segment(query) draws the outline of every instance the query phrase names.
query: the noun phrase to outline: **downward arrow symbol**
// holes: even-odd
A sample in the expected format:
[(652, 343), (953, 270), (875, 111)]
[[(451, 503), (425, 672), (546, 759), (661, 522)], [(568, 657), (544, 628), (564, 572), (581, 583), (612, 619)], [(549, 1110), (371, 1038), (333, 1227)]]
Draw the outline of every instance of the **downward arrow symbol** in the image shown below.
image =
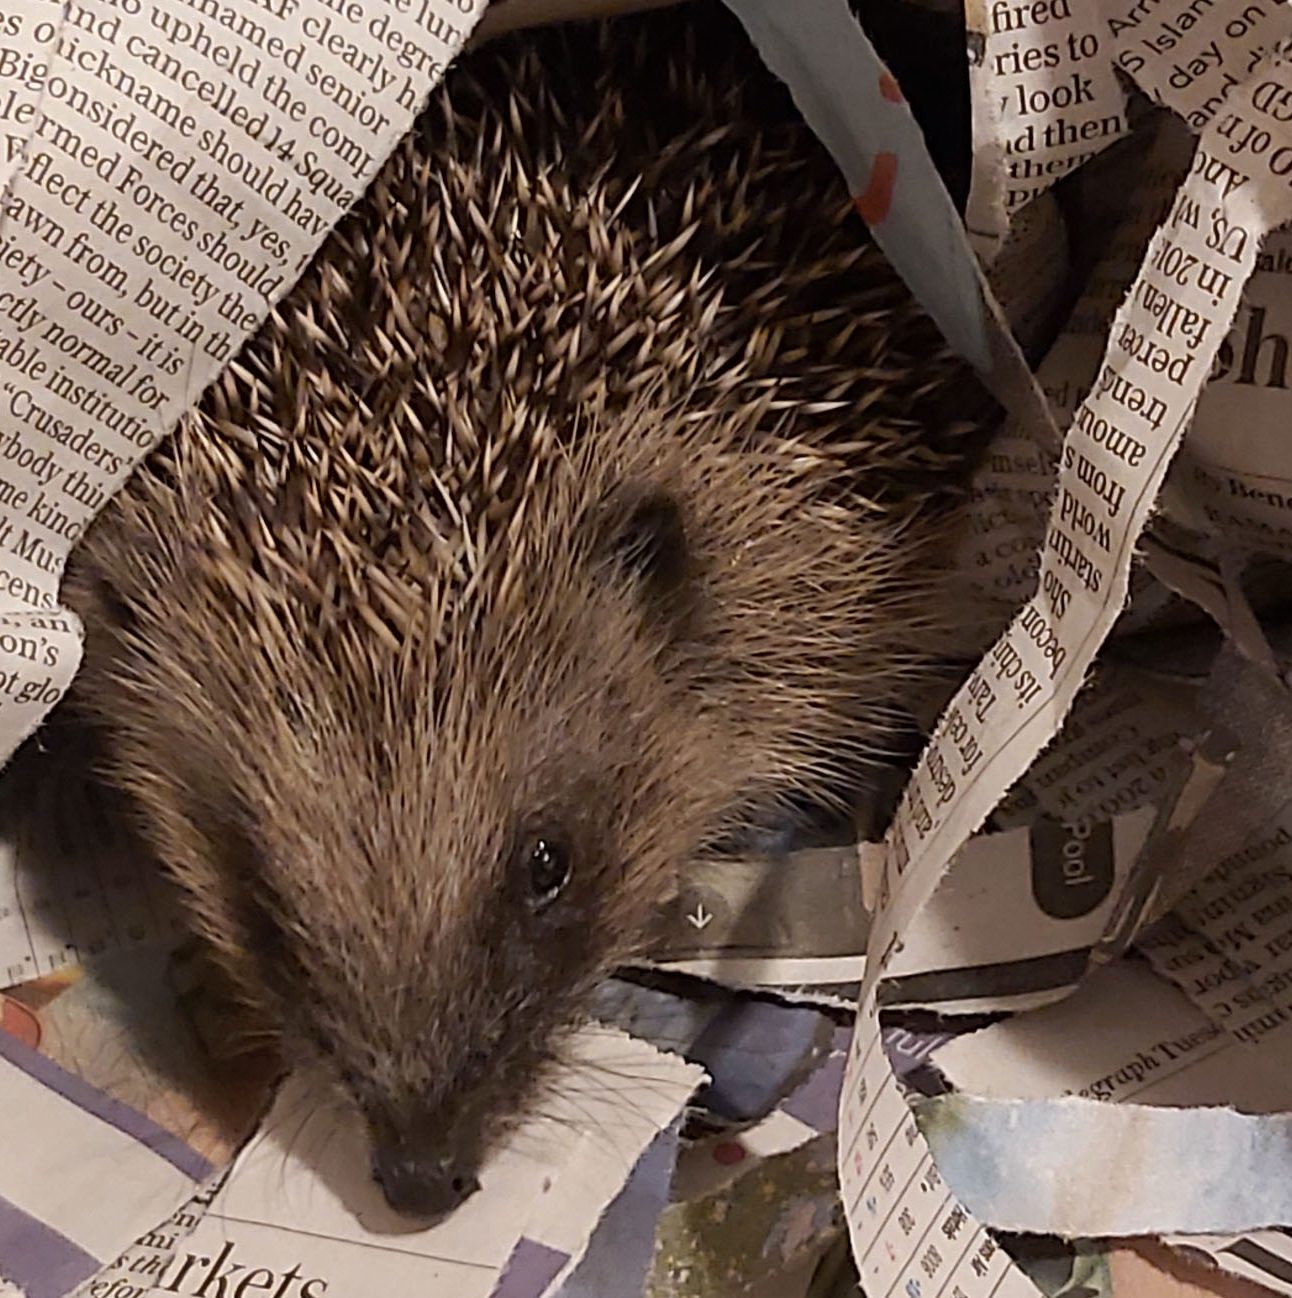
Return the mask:
[(697, 930), (702, 930), (710, 923), (714, 916), (706, 910), (702, 901), (697, 906), (695, 912), (686, 914), (687, 921)]

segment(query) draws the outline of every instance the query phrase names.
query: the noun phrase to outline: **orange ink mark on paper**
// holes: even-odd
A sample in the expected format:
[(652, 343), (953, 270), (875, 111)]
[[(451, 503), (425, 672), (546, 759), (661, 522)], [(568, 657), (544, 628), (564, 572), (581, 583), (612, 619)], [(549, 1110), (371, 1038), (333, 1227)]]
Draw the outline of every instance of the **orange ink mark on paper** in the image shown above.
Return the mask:
[(884, 99), (893, 103), (904, 103), (904, 96), (897, 80), (890, 73), (886, 72), (879, 77), (879, 90)]
[(872, 164), (868, 181), (864, 192), (854, 197), (854, 206), (863, 219), (871, 226), (881, 223), (887, 216), (891, 206), (898, 168), (898, 156), (890, 151), (877, 154)]
[(41, 1028), (39, 1020), (32, 1010), (10, 997), (0, 996), (0, 1029), (32, 1049), (37, 1049), (41, 1038)]

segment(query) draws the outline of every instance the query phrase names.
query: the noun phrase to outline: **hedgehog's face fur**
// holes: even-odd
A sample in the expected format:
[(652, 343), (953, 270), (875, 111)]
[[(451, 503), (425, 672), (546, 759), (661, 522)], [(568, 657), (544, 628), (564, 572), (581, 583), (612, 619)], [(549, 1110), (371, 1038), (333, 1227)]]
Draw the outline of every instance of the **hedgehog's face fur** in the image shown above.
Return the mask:
[(80, 698), (107, 722), (114, 782), (133, 794), (146, 828), (242, 998), (293, 1059), (324, 1065), (370, 1126), (377, 1174), (392, 1204), (410, 1212), (448, 1208), (470, 1189), (478, 1164), (514, 1119), (541, 1107), (551, 1065), (596, 982), (638, 950), (685, 863), (711, 838), (737, 826), (735, 809), (853, 766), (903, 665), (925, 588), (905, 582), (899, 536), (848, 522), (822, 485), (812, 452), (792, 439), (755, 457), (743, 444), (744, 417), (683, 422), (668, 408), (587, 429), (573, 450), (554, 454), (525, 488), (532, 526), (486, 551), (499, 570), (426, 585), (426, 611), (382, 620), (372, 588), (319, 605), (315, 572), (269, 573), (224, 548), (230, 508), (173, 498), (168, 473), (158, 472), (141, 498), (122, 497), (89, 534), (64, 590), (89, 627)]
[(90, 624), (86, 695), (112, 717), (113, 778), (139, 802), (145, 825), (255, 1021), (278, 1036), (289, 1060), (322, 1064), (371, 1128), (375, 1173), (392, 1204), (411, 1213), (448, 1208), (470, 1188), (481, 1160), (514, 1118), (541, 1107), (550, 1069), (596, 982), (635, 950), (684, 863), (733, 795), (730, 772), (748, 770), (729, 717), (710, 713), (697, 678), (704, 594), (680, 506), (668, 490), (633, 482), (610, 483), (590, 501), (572, 489), (590, 476), (568, 466), (534, 491), (549, 523), (506, 595), (466, 597), (434, 627), (413, 625), (397, 647), (357, 617), (323, 636), (317, 606), (189, 544), (206, 524), (192, 519), (157, 565), (104, 543), (73, 580), (72, 594)]

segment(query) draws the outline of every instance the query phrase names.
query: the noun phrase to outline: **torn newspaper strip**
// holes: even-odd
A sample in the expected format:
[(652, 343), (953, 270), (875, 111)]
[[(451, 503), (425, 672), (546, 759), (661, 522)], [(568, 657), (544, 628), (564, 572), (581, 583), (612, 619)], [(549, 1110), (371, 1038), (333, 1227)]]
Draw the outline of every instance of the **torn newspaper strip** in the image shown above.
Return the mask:
[[(223, 1178), (215, 1177), (201, 1191), (186, 1202), (164, 1221), (151, 1228), (111, 1263), (75, 1289), (68, 1298), (151, 1298), (157, 1284), (171, 1267), (179, 1245), (199, 1224)], [(11, 1298), (1, 1287), (0, 1298)]]
[(854, 848), (815, 849), (699, 864), (689, 869), (675, 902), (661, 915), (651, 961), (663, 968), (736, 986), (787, 988), (860, 983), (868, 925)]
[(791, 9), (772, 0), (725, 0), (746, 29), (767, 66), (787, 84), (802, 114), (840, 167), (856, 206), (877, 242), (954, 349), (979, 372), (986, 386), (1025, 420), (1031, 433), (1042, 438), (1054, 432), (1048, 406), (1006, 324), (1006, 319), (969, 247), (962, 223), (924, 145), (922, 135), (898, 85), (843, 0), (801, 0)]
[[(1287, 39), (1288, 23), (1285, 5), (1254, 3), (1221, 4), (1175, 3), (1146, 6), (1136, 0), (1099, 0), (1112, 40), (1116, 66), (1157, 102), (1179, 114), (1195, 132), (1201, 132), (1232, 107), (1230, 96), (1244, 85), (1262, 54)], [(1234, 141), (1228, 130), (1224, 137)]]
[(1085, 975), (1093, 951), (1104, 934), (1117, 897), (1148, 834), (1153, 813), (1147, 808), (1111, 820), (1073, 819), (1069, 824), (1039, 816), (1026, 828), (975, 837), (960, 850), (936, 892), (906, 930), (900, 950), (893, 955), (878, 993), (884, 1008), (928, 1008), (956, 1014), (1029, 1009), (1067, 995)]
[(1039, 3), (1016, 4), (969, 0), (966, 9), (973, 102), (974, 166), (966, 223), (980, 253), (989, 263), (1006, 240), (1012, 217), (1058, 181), (1121, 137), (1128, 129), (1124, 93), (1115, 75), (1110, 34), (1100, 4), (1071, 0), (1043, 0)]
[(1124, 135), (1130, 126), (1120, 73), (1156, 102), (1168, 106), (1199, 132), (1224, 110), (1228, 95), (1245, 81), (1259, 55), (1286, 37), (1286, 6), (1275, 4), (1170, 3), (1146, 5), (1140, 0), (1101, 0), (1097, 3), (1051, 0), (1017, 3), (970, 0), (966, 7), (973, 100), (974, 165), (966, 222), (979, 252), (990, 262), (1006, 239), (1012, 219), (1042, 193)]
[[(933, 1051), (933, 1061), (951, 1083), (966, 1093), (985, 1097), (1042, 1099), (1070, 1094), (1108, 1102), (1130, 1102), (1188, 1107), (1204, 1104), (1231, 1104), (1250, 1112), (1275, 1112), (1292, 1104), (1285, 1057), (1272, 1052), (1253, 1053), (1204, 1015), (1165, 980), (1155, 976), (1142, 961), (1124, 961), (1093, 974), (1071, 998), (1048, 1009), (939, 1044)], [(1173, 1243), (1204, 1254), (1215, 1265), (1281, 1293), (1292, 1293), (1292, 1241), (1283, 1231), (1258, 1231), (1230, 1237), (1167, 1237)], [(1046, 1160), (1079, 1175), (1084, 1150), (1055, 1150)], [(1181, 1151), (1180, 1182), (1192, 1180), (1197, 1163), (1193, 1150)]]
[[(1170, 120), (1128, 145), (1135, 166), (1128, 209), (1109, 239), (1062, 331), (1038, 366), (1037, 376), (1061, 429), (1065, 430), (1096, 377), (1104, 354), (1109, 320), (1137, 273), (1150, 236), (1167, 213), (1190, 156), (1192, 146), (1184, 127)], [(1023, 420), (1011, 416), (1006, 428), (993, 442), (974, 482), (974, 500), (960, 564), (985, 597), (1010, 610), (1030, 595), (1037, 577), (1037, 553), (1053, 488), (1056, 448), (1037, 443)]]
[[(1083, 813), (1083, 819), (1031, 818), (1027, 827), (973, 839), (962, 849), (948, 878), (910, 929), (883, 988), (883, 1005), (961, 1013), (1044, 1004), (1077, 985), (1104, 930), (1117, 894), (1147, 835), (1153, 814), (1148, 808), (1111, 819)], [(654, 966), (734, 986), (774, 990), (792, 997), (835, 1001), (850, 990), (854, 1001), (863, 975), (868, 928), (862, 881), (879, 849), (867, 844), (859, 872), (856, 848), (827, 848), (725, 862), (706, 862), (691, 869), (675, 903), (663, 914), (653, 954)]]

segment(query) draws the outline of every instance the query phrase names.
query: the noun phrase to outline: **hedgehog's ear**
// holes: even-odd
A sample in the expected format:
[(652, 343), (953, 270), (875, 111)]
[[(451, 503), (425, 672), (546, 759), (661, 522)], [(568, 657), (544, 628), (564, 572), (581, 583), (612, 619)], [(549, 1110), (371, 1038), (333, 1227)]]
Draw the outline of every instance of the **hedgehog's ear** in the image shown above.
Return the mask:
[(678, 501), (664, 489), (653, 487), (622, 492), (612, 503), (609, 512), (613, 521), (608, 533), (614, 560), (634, 581), (650, 611), (671, 617), (681, 615), (686, 608), (693, 570), (692, 558), (683, 511)]

